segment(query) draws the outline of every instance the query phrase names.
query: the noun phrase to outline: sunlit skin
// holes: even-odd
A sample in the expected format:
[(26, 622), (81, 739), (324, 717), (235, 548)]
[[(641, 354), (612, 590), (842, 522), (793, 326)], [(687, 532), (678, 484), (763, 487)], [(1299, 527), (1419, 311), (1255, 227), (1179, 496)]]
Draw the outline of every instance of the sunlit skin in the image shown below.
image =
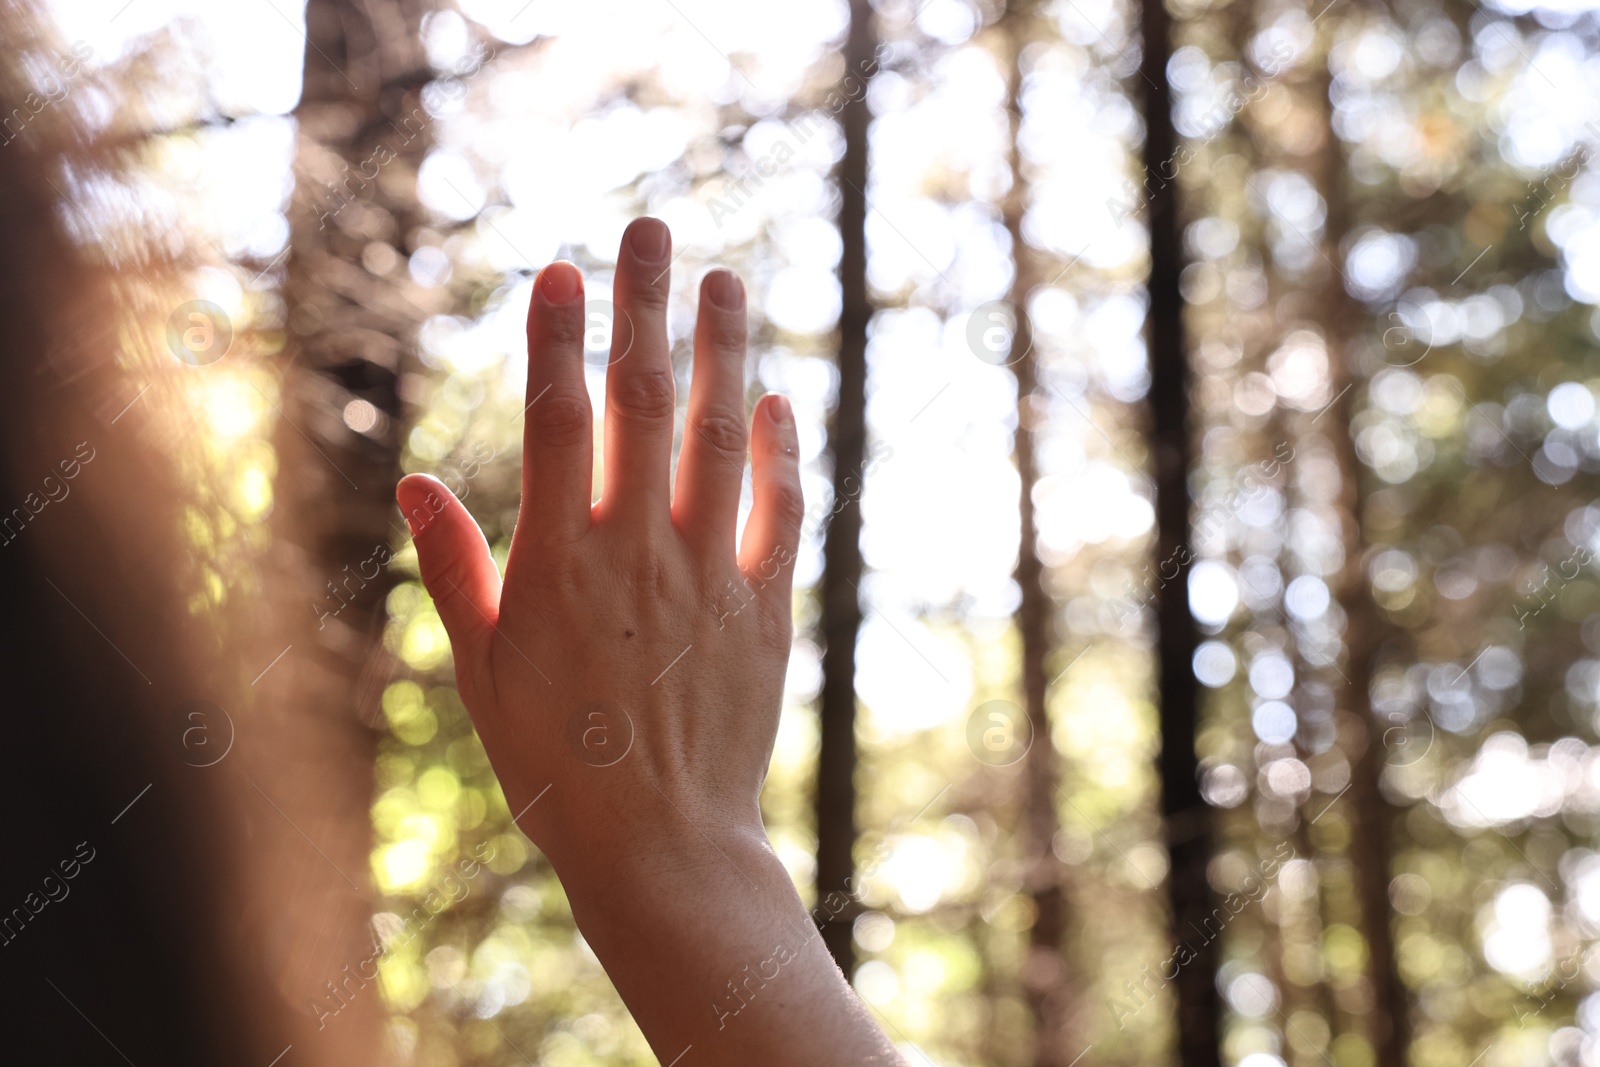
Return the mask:
[[(787, 399), (765, 395), (747, 423), (745, 408), (746, 307), (741, 282), (730, 271), (712, 271), (701, 284), (687, 420), (675, 484), (669, 478), (676, 410), (666, 322), (671, 236), (659, 220), (638, 219), (624, 234), (617, 271), (618, 328), (607, 376), (602, 493), (592, 506), (592, 416), (583, 374), (584, 294), (580, 272), (565, 261), (544, 268), (535, 286), (528, 322), (529, 364), (521, 506), (503, 580), (476, 521), (436, 478), (412, 474), (396, 492), (415, 536), (422, 576), (452, 642), (459, 688), (521, 828), (549, 858), (570, 897), (574, 918), (664, 1065), (904, 1063), (828, 955), (763, 828), (758, 801), (774, 742), (791, 639), (791, 584), (803, 513), (795, 425)], [(746, 447), (752, 462), (753, 505), (736, 552), (736, 530)]]

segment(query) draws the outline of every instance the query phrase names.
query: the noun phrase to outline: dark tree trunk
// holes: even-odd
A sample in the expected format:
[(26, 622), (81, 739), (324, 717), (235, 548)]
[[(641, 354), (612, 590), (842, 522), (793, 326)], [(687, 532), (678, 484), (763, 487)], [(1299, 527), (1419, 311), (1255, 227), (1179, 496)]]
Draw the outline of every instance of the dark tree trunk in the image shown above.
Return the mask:
[(856, 838), (855, 807), (855, 650), (862, 618), (859, 585), (864, 570), (860, 544), (862, 521), (857, 494), (865, 457), (865, 395), (867, 327), (872, 311), (867, 289), (865, 232), (870, 116), (863, 86), (875, 69), (876, 38), (871, 5), (865, 0), (852, 0), (845, 52), (847, 101), (840, 115), (846, 147), (836, 173), (840, 199), (838, 225), (841, 238), (838, 402), (828, 429), (834, 500), (839, 502), (824, 535), (819, 630), (824, 642), (820, 715), (820, 746), (816, 793), (817, 851), (817, 893), (819, 902), (844, 901), (843, 907), (822, 924), (822, 935), (834, 959), (848, 976), (853, 968), (853, 849)]
[(1342, 243), (1353, 228), (1345, 157), (1331, 123), (1331, 72), (1324, 61), (1316, 91), (1326, 125), (1322, 149), (1314, 163), (1314, 177), (1328, 204), (1322, 252), (1332, 266), (1326, 292), (1318, 302), (1328, 351), (1329, 389), (1335, 398), (1326, 416), (1340, 470), (1341, 506), (1346, 519), (1344, 564), (1332, 588), (1348, 619), (1344, 636), (1348, 656), (1345, 682), (1337, 704), (1360, 724), (1359, 751), (1348, 752), (1352, 770), (1349, 797), (1353, 828), (1350, 847), (1363, 933), (1369, 948), (1367, 977), (1372, 989), (1372, 1006), (1365, 1014), (1367, 1038), (1374, 1048), (1376, 1067), (1405, 1067), (1409, 1033), (1407, 993), (1398, 972), (1390, 920), (1389, 882), (1391, 877), (1393, 812), (1379, 786), (1388, 751), (1382, 742), (1385, 732), (1374, 716), (1370, 693), (1375, 661), (1387, 635), (1392, 633), (1374, 604), (1364, 567), (1362, 468), (1349, 427), (1356, 412), (1354, 325), (1369, 320), (1369, 314), (1349, 295), (1337, 266), (1343, 259)]
[(380, 565), (403, 532), (394, 503), (404, 420), (397, 386), (431, 299), (411, 284), (405, 268), (416, 230), (426, 223), (415, 197), (415, 173), (431, 141), (432, 119), (422, 105), (422, 89), (434, 78), (419, 41), (421, 21), (431, 6), (419, 0), (309, 0), (303, 97), (295, 113), (299, 133), (284, 292), (290, 339), (280, 395), (270, 595), (277, 609), (259, 683), (264, 744), (251, 762), (257, 825), (279, 842), (286, 861), (264, 888), (263, 900), (290, 884), (319, 901), (319, 907), (273, 917), (281, 940), (296, 947), (276, 980), (296, 1006), (323, 1025), (321, 1042), (340, 1049), (343, 1062), (362, 1062), (375, 1054), (373, 1040), (383, 1009), (377, 988), (346, 973), (372, 954), (369, 820), (377, 702), (390, 670), (380, 639), (385, 620), (384, 597), (394, 582)]
[(1072, 1016), (1072, 983), (1062, 952), (1066, 921), (1065, 868), (1054, 856), (1053, 846), (1058, 827), (1059, 761), (1051, 736), (1046, 698), (1049, 681), (1047, 666), (1058, 654), (1052, 618), (1052, 601), (1037, 544), (1038, 529), (1032, 496), (1039, 479), (1036, 434), (1044, 408), (1038, 395), (1039, 363), (1027, 311), (1028, 298), (1040, 282), (1037, 260), (1022, 233), (1030, 188), (1019, 140), (1023, 118), (1021, 53), (1033, 36), (1033, 3), (1017, 0), (1006, 8), (1000, 27), (1007, 47), (1007, 107), (1011, 185), (1003, 206), (1004, 223), (1011, 240), (1014, 278), (1008, 299), (1015, 325), (1007, 358), (1016, 380), (1016, 426), (1013, 451), (1019, 477), (1019, 544), (1014, 576), (1021, 594), (1015, 618), (1022, 645), (1021, 681), (1031, 744), (1024, 759), (1025, 777), (1024, 846), (1028, 889), (1035, 907), (1035, 919), (1029, 933), (1029, 952), (1021, 980), (1034, 1022), (1034, 1062), (1037, 1067), (1064, 1067), (1079, 1050), (1067, 1048)]
[(1171, 54), (1171, 18), (1161, 0), (1144, 0), (1142, 7), (1143, 47), (1141, 60), (1146, 132), (1143, 159), (1149, 198), (1150, 253), (1148, 347), (1151, 376), (1149, 400), (1156, 495), (1158, 575), (1165, 581), (1157, 594), (1162, 807), (1167, 832), (1170, 867), (1168, 888), (1174, 939), (1187, 942), (1197, 957), (1180, 969), (1175, 980), (1179, 1058), (1183, 1067), (1219, 1067), (1218, 998), (1214, 980), (1218, 958), (1215, 944), (1189, 932), (1200, 929), (1212, 903), (1207, 871), (1211, 850), (1210, 813), (1200, 793), (1196, 744), (1198, 693), (1191, 663), (1198, 636), (1188, 603), (1187, 580), (1190, 567), (1188, 478), (1191, 465), (1189, 408), (1190, 382), (1179, 280), (1183, 264), (1177, 186), (1169, 177), (1177, 144), (1167, 70)]
[[(10, 909), (0, 993), (7, 1006), (7, 1062), (216, 1064), (286, 1062), (306, 1065), (362, 1063), (378, 1047), (379, 1029), (345, 1028), (349, 1048), (318, 1037), (313, 1019), (279, 982), (303, 944), (281, 936), (283, 915), (317, 915), (323, 903), (312, 886), (280, 877), (298, 856), (264, 820), (244, 767), (270, 743), (256, 727), (242, 660), (260, 653), (241, 624), (260, 609), (251, 577), (227, 573), (221, 607), (202, 572), (223, 556), (193, 542), (188, 531), (232, 520), (228, 489), (204, 454), (205, 412), (192, 407), (194, 378), (237, 368), (183, 366), (168, 350), (163, 319), (188, 297), (185, 265), (163, 260), (164, 234), (140, 233), (138, 218), (83, 242), (68, 235), (89, 212), (127, 204), (87, 202), (96, 194), (63, 176), (91, 172), (144, 181), (138, 160), (161, 142), (130, 120), (107, 145), (58, 109), (33, 137), (0, 153), (0, 391), (22, 416), (0, 425), (0, 499), (7, 508), (40, 491), (42, 477), (67, 489), (0, 549), (1, 666), (12, 762), (0, 783), (0, 803), (13, 813), (0, 892), (8, 909), (39, 896), (39, 908), (20, 930)], [(49, 14), (26, 0), (0, 0), (13, 51), (0, 61), (0, 98), (22, 100), (31, 77), (67, 46), (48, 37)], [(105, 84), (106, 100), (151, 89), (148, 64)], [(217, 537), (239, 555), (241, 538)]]

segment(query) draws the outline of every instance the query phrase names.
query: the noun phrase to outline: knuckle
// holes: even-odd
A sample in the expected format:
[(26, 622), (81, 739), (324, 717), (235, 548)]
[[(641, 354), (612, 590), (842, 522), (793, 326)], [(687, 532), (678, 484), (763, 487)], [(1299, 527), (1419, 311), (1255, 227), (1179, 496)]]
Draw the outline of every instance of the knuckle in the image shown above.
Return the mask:
[(442, 611), (444, 605), (454, 597), (459, 596), (459, 585), (457, 579), (457, 566), (453, 560), (446, 561), (431, 557), (419, 558), (419, 566), (424, 586), (437, 609)]
[(620, 377), (613, 385), (612, 402), (616, 411), (624, 417), (638, 421), (655, 422), (671, 419), (674, 409), (674, 380), (669, 370), (631, 372)]
[(640, 542), (621, 554), (611, 558), (603, 580), (613, 592), (618, 602), (628, 604), (635, 617), (655, 618), (682, 599), (677, 572), (661, 553), (653, 538), (647, 535)]
[[(591, 579), (584, 569), (581, 559), (565, 551), (567, 546), (554, 542), (538, 544), (540, 564), (517, 573), (516, 582), (535, 594), (534, 600), (542, 612), (559, 614), (583, 603), (590, 598)], [(512, 584), (509, 572), (507, 584)]]
[(557, 394), (553, 392), (530, 407), (528, 414), (529, 426), (535, 441), (539, 444), (557, 446), (569, 446), (582, 442), (591, 432), (591, 422), (587, 397), (574, 392)]
[(785, 596), (773, 596), (756, 614), (756, 623), (760, 640), (765, 643), (787, 649), (793, 638), (793, 613), (790, 598)]
[(650, 590), (656, 604), (663, 605), (676, 603), (677, 593), (675, 577), (670, 568), (666, 566), (660, 557), (652, 555), (647, 560), (641, 570), (638, 588)]
[(725, 354), (742, 355), (747, 338), (747, 325), (743, 312), (720, 312), (710, 316), (707, 322), (707, 338), (714, 352)]
[(453, 557), (447, 560), (435, 560), (430, 563), (420, 561), (424, 587), (441, 619), (472, 616), (474, 609), (462, 586), (467, 579), (466, 570), (460, 560)]
[(805, 507), (802, 493), (798, 484), (786, 481), (776, 484), (771, 491), (771, 501), (772, 513), (782, 529), (789, 531), (798, 530), (803, 519)]
[(747, 446), (747, 430), (744, 418), (725, 412), (717, 412), (700, 416), (694, 423), (697, 433), (701, 440), (730, 459), (742, 459)]
[(662, 277), (653, 282), (642, 281), (630, 287), (627, 294), (627, 303), (631, 309), (652, 313), (664, 312), (668, 303), (668, 292), (665, 273)]

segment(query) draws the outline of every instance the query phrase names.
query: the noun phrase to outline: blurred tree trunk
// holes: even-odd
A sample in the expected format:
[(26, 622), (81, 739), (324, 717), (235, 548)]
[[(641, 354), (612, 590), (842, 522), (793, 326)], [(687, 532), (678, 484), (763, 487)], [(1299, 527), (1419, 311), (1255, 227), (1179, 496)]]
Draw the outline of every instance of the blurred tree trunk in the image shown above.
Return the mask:
[(1331, 266), (1326, 292), (1318, 301), (1327, 348), (1330, 393), (1335, 397), (1326, 415), (1340, 470), (1340, 506), (1345, 518), (1345, 557), (1332, 589), (1348, 618), (1344, 637), (1348, 654), (1345, 685), (1337, 703), (1358, 732), (1347, 753), (1352, 771), (1349, 791), (1352, 828), (1350, 854), (1354, 867), (1362, 930), (1369, 949), (1367, 979), (1371, 986), (1371, 1007), (1364, 1013), (1377, 1067), (1405, 1067), (1409, 1027), (1406, 989), (1399, 976), (1390, 921), (1389, 883), (1391, 876), (1393, 813), (1379, 786), (1387, 754), (1370, 702), (1374, 662), (1390, 630), (1374, 603), (1365, 571), (1365, 541), (1361, 521), (1363, 508), (1362, 467), (1349, 429), (1354, 415), (1357, 354), (1355, 330), (1371, 318), (1347, 291), (1341, 271), (1344, 241), (1353, 229), (1347, 165), (1339, 138), (1332, 129), (1331, 68), (1324, 58), (1314, 96), (1322, 110), (1325, 133), (1312, 176), (1327, 201), (1327, 214), (1322, 253)]
[[(185, 765), (203, 735), (222, 748), (223, 714), (184, 716), (196, 697), (235, 703), (231, 638), (212, 613), (194, 611), (199, 569), (179, 515), (200, 515), (213, 481), (196, 477), (198, 442), (182, 368), (153, 340), (182, 278), (166, 247), (142, 243), (136, 218), (112, 229), (123, 240), (113, 245), (87, 215), (131, 210), (69, 174), (133, 183), (149, 177), (127, 158), (152, 152), (154, 138), (134, 134), (140, 121), (118, 108), (120, 149), (108, 147), (79, 110), (58, 107), (6, 142), (0, 165), (0, 393), (17, 416), (0, 421), (0, 499), (29, 517), (19, 533), (14, 510), (0, 553), (0, 686), (4, 692), (7, 771), (0, 779), (0, 806), (9, 814), (0, 882), (4, 920), (0, 999), (6, 1006), (5, 1060), (11, 1063), (164, 1063), (266, 1062), (284, 1048), (291, 1025), (238, 924), (237, 903), (252, 869), (272, 856), (239, 833), (235, 765)], [(33, 0), (0, 0), (8, 46), (0, 56), (0, 101), (23, 102), (67, 49), (47, 4)], [(114, 68), (79, 75), (109, 106), (127, 94), (165, 91), (158, 76)]]
[[(1264, 925), (1273, 943), (1268, 959), (1286, 1019), (1305, 1009), (1325, 1019), (1332, 1035), (1340, 1034), (1344, 1022), (1324, 967), (1312, 982), (1289, 965), (1290, 946), (1322, 945), (1325, 930), (1338, 919), (1334, 917), (1329, 887), (1335, 865), (1349, 863), (1345, 850), (1336, 848), (1329, 854), (1318, 848), (1309, 824), (1331, 799), (1312, 790), (1292, 818), (1294, 855), (1310, 862), (1317, 873), (1312, 899), (1292, 902), (1280, 895), (1280, 907)], [(1282, 579), (1271, 606), (1281, 624), (1281, 649), (1293, 665), (1296, 684), (1289, 699), (1299, 725), (1293, 741), (1296, 756), (1309, 767), (1317, 767), (1321, 747), (1311, 744), (1316, 724), (1338, 720), (1332, 700), (1338, 681), (1327, 677), (1338, 672), (1338, 664), (1314, 663), (1307, 653), (1310, 635), (1290, 617), (1286, 592), (1297, 568), (1295, 545), (1286, 537), (1276, 553)], [(1301, 510), (1312, 513), (1330, 506), (1320, 496), (1307, 492), (1303, 466), (1309, 438), (1317, 438), (1317, 415), (1308, 420), (1281, 402), (1273, 405), (1257, 457), (1262, 470), (1282, 468), (1285, 515)], [(1262, 310), (1260, 357), (1254, 368), (1260, 373), (1271, 375), (1270, 355), (1291, 330), (1307, 325), (1294, 316), (1314, 315), (1313, 296), (1299, 279), (1274, 270), (1268, 272), (1268, 295)], [(1259, 30), (1253, 5), (1234, 5), (1227, 21), (1231, 53), (1249, 74), (1264, 84), (1288, 75), (1282, 66), (1267, 68), (1250, 60), (1250, 43)], [(1273, 134), (1277, 128), (1265, 123), (1241, 123), (1253, 170), (1304, 167), (1306, 160), (1301, 153), (1287, 149)], [(1300, 1054), (1290, 1063), (1320, 1063), (1325, 1046), (1306, 1053), (1297, 1047), (1309, 1039), (1290, 1026), (1284, 1034), (1285, 1044)], [(1270, 255), (1269, 245), (1262, 244), (1263, 259)], [(1289, 460), (1282, 459), (1284, 446), (1289, 447)], [(1298, 91), (1298, 86), (1279, 86), (1286, 91)]]
[(865, 393), (867, 329), (872, 311), (866, 285), (866, 223), (870, 116), (864, 86), (876, 67), (877, 37), (868, 0), (851, 0), (845, 54), (845, 83), (854, 85), (840, 114), (845, 146), (836, 173), (840, 199), (838, 226), (841, 238), (838, 402), (828, 428), (835, 509), (824, 535), (818, 630), (823, 639), (819, 758), (816, 791), (817, 853), (817, 896), (820, 903), (837, 893), (850, 902), (821, 928), (831, 955), (848, 977), (853, 967), (853, 849), (856, 838), (855, 803), (856, 738), (855, 651), (862, 618), (859, 585), (864, 569), (860, 543), (862, 520), (858, 496), (865, 458)]
[(303, 97), (294, 114), (298, 127), (290, 246), (283, 289), (288, 314), (290, 362), (283, 368), (275, 444), (279, 461), (272, 526), (277, 661), (260, 663), (263, 715), (273, 736), (252, 760), (259, 824), (281, 839), (285, 862), (263, 886), (264, 903), (290, 890), (315, 906), (275, 916), (282, 992), (321, 1024), (330, 1063), (366, 1063), (375, 1053), (383, 1005), (374, 983), (348, 977), (372, 953), (369, 815), (377, 703), (390, 668), (380, 643), (389, 578), (381, 564), (401, 528), (393, 501), (403, 427), (397, 386), (424, 309), (407, 299), (406, 264), (414, 231), (425, 222), (415, 194), (415, 172), (429, 146), (432, 120), (421, 104), (421, 90), (433, 77), (420, 41), (423, 0), (309, 0)]
[(1151, 380), (1149, 399), (1156, 496), (1158, 574), (1163, 581), (1157, 597), (1162, 806), (1169, 848), (1169, 902), (1174, 942), (1187, 941), (1197, 956), (1175, 978), (1179, 1056), (1182, 1067), (1219, 1067), (1216, 942), (1187, 936), (1186, 930), (1200, 929), (1212, 902), (1207, 870), (1211, 855), (1210, 814), (1200, 792), (1196, 738), (1199, 694), (1191, 665), (1198, 635), (1188, 604), (1187, 581), (1193, 554), (1189, 548), (1190, 382), (1179, 281), (1182, 268), (1181, 231), (1176, 182), (1170, 179), (1177, 142), (1167, 70), (1171, 54), (1171, 19), (1162, 0), (1143, 0), (1141, 74), (1145, 136), (1143, 162), (1147, 186), (1150, 251), (1148, 345)]
[(1034, 1022), (1034, 1062), (1037, 1067), (1064, 1067), (1079, 1050), (1067, 1048), (1075, 1011), (1074, 987), (1063, 952), (1066, 919), (1065, 866), (1056, 859), (1052, 845), (1060, 827), (1058, 815), (1059, 767), (1047, 708), (1048, 666), (1060, 653), (1052, 622), (1052, 601), (1039, 551), (1033, 495), (1039, 476), (1035, 430), (1045, 422), (1038, 392), (1040, 369), (1027, 310), (1028, 298), (1041, 282), (1037, 260), (1024, 236), (1023, 223), (1029, 201), (1030, 185), (1020, 143), (1023, 114), (1022, 52), (1037, 32), (1032, 0), (1011, 0), (999, 25), (1006, 46), (1008, 149), (1011, 184), (1003, 204), (1004, 223), (1011, 241), (1014, 276), (1008, 300), (1015, 325), (1006, 359), (1016, 379), (1016, 425), (1013, 450), (1019, 477), (1019, 544), (1014, 576), (1021, 594), (1015, 620), (1022, 646), (1021, 680), (1031, 745), (1025, 757), (1024, 861), (1028, 871), (1026, 884), (1036, 911), (1029, 933), (1029, 951), (1021, 977)]

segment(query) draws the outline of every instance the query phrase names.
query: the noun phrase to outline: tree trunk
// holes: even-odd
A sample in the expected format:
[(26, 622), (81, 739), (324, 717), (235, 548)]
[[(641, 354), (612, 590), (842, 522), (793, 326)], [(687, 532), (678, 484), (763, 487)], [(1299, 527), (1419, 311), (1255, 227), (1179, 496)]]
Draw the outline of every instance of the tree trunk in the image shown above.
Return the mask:
[(855, 808), (855, 650), (862, 617), (858, 587), (864, 570), (860, 544), (862, 521), (857, 494), (865, 457), (865, 396), (867, 327), (872, 311), (867, 289), (865, 228), (870, 116), (863, 85), (875, 69), (876, 35), (868, 0), (851, 0), (849, 29), (845, 47), (846, 79), (857, 79), (840, 116), (846, 146), (836, 172), (840, 198), (838, 225), (841, 238), (838, 402), (828, 428), (835, 510), (823, 537), (824, 570), (820, 583), (821, 610), (818, 628), (823, 640), (819, 759), (816, 792), (817, 850), (817, 894), (820, 903), (835, 894), (847, 904), (822, 925), (822, 936), (833, 958), (848, 976), (853, 969), (853, 849), (856, 837)]
[[(1361, 477), (1362, 467), (1349, 430), (1355, 411), (1353, 324), (1370, 322), (1370, 315), (1349, 295), (1336, 266), (1319, 305), (1328, 352), (1329, 388), (1335, 398), (1327, 414), (1340, 471), (1341, 505), (1347, 523), (1345, 560), (1332, 589), (1347, 615), (1345, 638), (1349, 662), (1338, 708), (1352, 713), (1363, 728), (1359, 752), (1348, 752), (1352, 770), (1349, 794), (1353, 828), (1349, 853), (1354, 864), (1363, 933), (1369, 948), (1367, 980), (1371, 983), (1372, 1006), (1365, 1014), (1368, 1040), (1374, 1049), (1376, 1067), (1405, 1067), (1409, 1026), (1406, 991), (1398, 972), (1390, 921), (1389, 881), (1391, 876), (1393, 813), (1379, 786), (1387, 753), (1370, 702), (1374, 662), (1388, 630), (1373, 601), (1364, 568)], [(1342, 243), (1352, 228), (1346, 165), (1339, 138), (1331, 129), (1331, 72), (1324, 60), (1317, 97), (1328, 125), (1314, 176), (1328, 201), (1322, 253), (1331, 265), (1343, 261)]]
[(433, 78), (419, 39), (426, 5), (418, 0), (309, 0), (303, 97), (295, 113), (299, 133), (285, 285), (292, 362), (283, 369), (278, 414), (271, 595), (277, 603), (273, 661), (260, 663), (261, 723), (268, 736), (250, 761), (259, 827), (278, 838), (287, 861), (264, 882), (261, 908), (289, 887), (316, 905), (270, 918), (288, 951), (277, 979), (285, 995), (318, 1024), (331, 1062), (362, 1063), (374, 1056), (383, 1006), (376, 985), (356, 974), (373, 950), (368, 924), (374, 903), (368, 864), (375, 710), (390, 668), (380, 642), (391, 579), (378, 563), (404, 531), (393, 503), (404, 423), (397, 385), (425, 310), (405, 297), (412, 288), (404, 272), (414, 231), (425, 222), (415, 196), (415, 173), (429, 145), (432, 120), (421, 105), (421, 91)]
[(1004, 223), (1011, 241), (1014, 276), (1008, 299), (1014, 324), (1007, 361), (1016, 380), (1016, 426), (1013, 450), (1019, 477), (1019, 547), (1014, 574), (1021, 596), (1014, 618), (1022, 644), (1021, 681), (1031, 744), (1023, 760), (1026, 779), (1023, 843), (1028, 889), (1036, 911), (1021, 981), (1034, 1021), (1034, 1062), (1037, 1067), (1064, 1067), (1079, 1050), (1069, 1048), (1069, 1025), (1074, 1015), (1071, 978), (1062, 950), (1066, 921), (1065, 868), (1055, 857), (1053, 846), (1058, 829), (1059, 760), (1052, 739), (1046, 698), (1049, 681), (1047, 666), (1059, 653), (1052, 622), (1052, 602), (1037, 544), (1037, 523), (1032, 495), (1039, 479), (1036, 438), (1043, 408), (1038, 402), (1039, 364), (1027, 311), (1028, 298), (1040, 282), (1037, 259), (1024, 238), (1023, 225), (1030, 189), (1019, 141), (1023, 119), (1021, 53), (1034, 34), (1033, 4), (1025, 0), (1012, 0), (999, 25), (1007, 47), (1007, 107), (1011, 185), (1003, 205)]
[(1187, 580), (1193, 553), (1189, 549), (1190, 381), (1179, 284), (1182, 250), (1176, 183), (1166, 179), (1177, 146), (1167, 69), (1171, 54), (1171, 19), (1161, 0), (1144, 0), (1142, 7), (1143, 47), (1141, 61), (1146, 133), (1143, 160), (1147, 182), (1150, 249), (1148, 349), (1151, 377), (1149, 400), (1156, 495), (1158, 572), (1165, 581), (1158, 593), (1158, 633), (1162, 808), (1167, 832), (1170, 867), (1168, 889), (1174, 940), (1188, 942), (1197, 957), (1179, 970), (1175, 982), (1179, 1059), (1183, 1067), (1219, 1067), (1218, 998), (1214, 980), (1218, 960), (1215, 943), (1185, 933), (1199, 928), (1210, 911), (1211, 892), (1207, 878), (1211, 839), (1209, 810), (1200, 793), (1196, 741), (1198, 694), (1191, 664), (1198, 636), (1188, 603)]

